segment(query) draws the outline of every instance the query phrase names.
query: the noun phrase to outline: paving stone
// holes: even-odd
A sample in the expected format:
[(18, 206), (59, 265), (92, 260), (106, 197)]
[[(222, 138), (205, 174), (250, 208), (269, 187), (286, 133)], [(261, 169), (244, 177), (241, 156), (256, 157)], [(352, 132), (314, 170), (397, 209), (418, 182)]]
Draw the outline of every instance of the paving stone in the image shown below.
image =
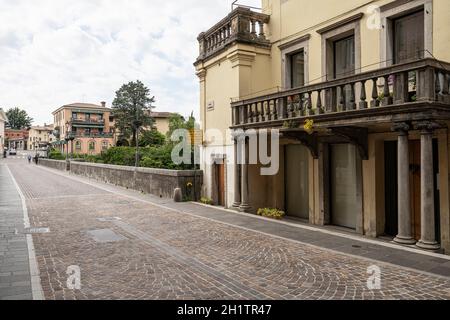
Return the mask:
[[(151, 197), (114, 187), (117, 195), (84, 183), (84, 179), (73, 180), (33, 166), (24, 168), (10, 164), (11, 169), (21, 187), (27, 191), (27, 203), (31, 225), (50, 227), (51, 233), (33, 235), (42, 286), (46, 299), (216, 299), (422, 299), (448, 299), (449, 278), (426, 274), (397, 265), (386, 264), (389, 256), (400, 252), (383, 247), (387, 253), (379, 256), (384, 260), (370, 261), (359, 257), (382, 252), (379, 247), (362, 242), (328, 236), (318, 232), (309, 231), (190, 204), (167, 204), (179, 210), (190, 211), (193, 215), (179, 213), (127, 197), (128, 194), (145, 200)], [(367, 268), (375, 263), (381, 268), (382, 290), (369, 290)], [(72, 290), (67, 287), (67, 269), (71, 266), (79, 266), (81, 273), (81, 290)], [(88, 232), (94, 230), (108, 230), (127, 241), (97, 242)], [(400, 260), (417, 264), (427, 260), (426, 255), (419, 259), (414, 255), (403, 254)], [(238, 225), (286, 238), (281, 238), (242, 229), (232, 225)], [(287, 239), (321, 243), (323, 248), (294, 242)], [(112, 216), (122, 218), (119, 221), (98, 220)], [(350, 256), (338, 250), (348, 250), (358, 256)], [(362, 244), (360, 249), (351, 247), (352, 243)], [(157, 204), (164, 200), (151, 198)], [(50, 195), (63, 197), (48, 199)], [(200, 215), (213, 220), (202, 219)], [(232, 224), (226, 226), (222, 221)]]

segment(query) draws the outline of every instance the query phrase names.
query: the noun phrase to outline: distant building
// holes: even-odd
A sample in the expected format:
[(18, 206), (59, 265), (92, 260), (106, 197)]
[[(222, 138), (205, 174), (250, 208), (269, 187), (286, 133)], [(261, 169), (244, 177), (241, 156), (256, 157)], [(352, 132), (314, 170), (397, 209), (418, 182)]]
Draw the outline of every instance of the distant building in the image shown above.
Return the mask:
[(10, 149), (23, 150), (27, 150), (28, 148), (28, 130), (26, 129), (17, 130), (11, 129), (5, 129), (5, 136), (8, 141), (8, 148)]
[(53, 112), (54, 120), (54, 125), (56, 140), (52, 145), (64, 153), (66, 152), (80, 154), (99, 154), (114, 145), (114, 130), (113, 119), (111, 115), (111, 109), (106, 107), (106, 103), (102, 101), (101, 105), (82, 103), (76, 103), (62, 106)]
[(8, 120), (8, 119), (4, 111), (0, 107), (0, 150), (2, 151), (4, 150), (5, 140), (5, 124)]
[(174, 113), (166, 112), (151, 112), (151, 116), (154, 120), (154, 127), (161, 133), (165, 135), (166, 135), (169, 130), (169, 122), (170, 118), (174, 115)]
[(28, 150), (36, 150), (48, 147), (51, 144), (57, 140), (53, 134), (54, 126), (52, 125), (48, 125), (44, 124), (44, 126), (34, 126), (29, 129), (28, 136)]

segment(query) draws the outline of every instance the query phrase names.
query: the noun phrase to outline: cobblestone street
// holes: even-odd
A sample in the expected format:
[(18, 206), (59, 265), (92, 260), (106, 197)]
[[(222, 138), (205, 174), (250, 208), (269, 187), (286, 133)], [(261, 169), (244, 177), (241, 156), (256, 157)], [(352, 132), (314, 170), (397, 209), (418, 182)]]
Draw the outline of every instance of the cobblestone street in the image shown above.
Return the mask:
[[(290, 239), (241, 228), (230, 223), (224, 223), (190, 213), (184, 213), (145, 200), (144, 196), (136, 193), (136, 197), (130, 197), (130, 191), (114, 187), (114, 193), (78, 178), (72, 178), (58, 172), (27, 164), (22, 160), (14, 159), (6, 162), (25, 196), (31, 227), (47, 227), (51, 232), (33, 235), (42, 288), (46, 299), (450, 299), (450, 278), (397, 265), (298, 242)], [(71, 266), (79, 266), (81, 271), (81, 290), (72, 290), (67, 287), (67, 269)], [(367, 269), (374, 264), (381, 269), (381, 290), (369, 290), (367, 286), (368, 276)], [(435, 259), (423, 254), (423, 264)]]

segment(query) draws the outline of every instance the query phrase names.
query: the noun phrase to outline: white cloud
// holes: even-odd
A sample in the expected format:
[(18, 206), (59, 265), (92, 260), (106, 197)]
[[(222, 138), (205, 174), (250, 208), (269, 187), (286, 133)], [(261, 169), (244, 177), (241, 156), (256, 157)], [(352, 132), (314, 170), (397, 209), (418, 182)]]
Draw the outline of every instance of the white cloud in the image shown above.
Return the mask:
[[(4, 108), (19, 106), (27, 110), (37, 123), (52, 122), (51, 111), (64, 104), (83, 101), (97, 103), (104, 100), (111, 104), (116, 90), (124, 83), (138, 79), (144, 82), (156, 97), (158, 110), (179, 112), (186, 115), (193, 111), (198, 115), (198, 81), (195, 75), (193, 64), (198, 53), (197, 35), (224, 17), (230, 10), (231, 0), (65, 0), (0, 0), (0, 106)], [(259, 5), (260, 0), (245, 0), (239, 2), (250, 5)]]

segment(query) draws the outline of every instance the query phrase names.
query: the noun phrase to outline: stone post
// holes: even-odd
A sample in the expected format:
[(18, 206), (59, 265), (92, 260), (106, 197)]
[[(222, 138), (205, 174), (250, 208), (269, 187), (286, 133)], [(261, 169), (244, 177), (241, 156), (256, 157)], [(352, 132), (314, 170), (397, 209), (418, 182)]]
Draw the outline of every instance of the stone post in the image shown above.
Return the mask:
[(421, 239), (416, 245), (422, 249), (435, 250), (439, 249), (440, 245), (436, 240), (435, 227), (435, 214), (434, 191), (433, 153), (432, 136), (433, 130), (437, 128), (437, 124), (430, 122), (417, 124), (417, 129), (422, 130), (421, 133)]
[(241, 204), (241, 197), (240, 186), (241, 182), (240, 175), (240, 165), (241, 161), (239, 161), (238, 153), (239, 149), (238, 136), (234, 135), (233, 137), (234, 147), (234, 199), (233, 208), (239, 208)]
[(248, 146), (246, 137), (243, 135), (240, 141), (241, 153), (242, 158), (241, 169), (241, 203), (239, 209), (242, 212), (248, 212), (251, 208), (249, 204), (248, 191)]
[(408, 137), (409, 125), (405, 123), (401, 123), (393, 125), (393, 130), (399, 132), (398, 141), (398, 234), (394, 240), (396, 243), (411, 245), (417, 243), (412, 234), (411, 207), (410, 190), (409, 156), (409, 142)]

